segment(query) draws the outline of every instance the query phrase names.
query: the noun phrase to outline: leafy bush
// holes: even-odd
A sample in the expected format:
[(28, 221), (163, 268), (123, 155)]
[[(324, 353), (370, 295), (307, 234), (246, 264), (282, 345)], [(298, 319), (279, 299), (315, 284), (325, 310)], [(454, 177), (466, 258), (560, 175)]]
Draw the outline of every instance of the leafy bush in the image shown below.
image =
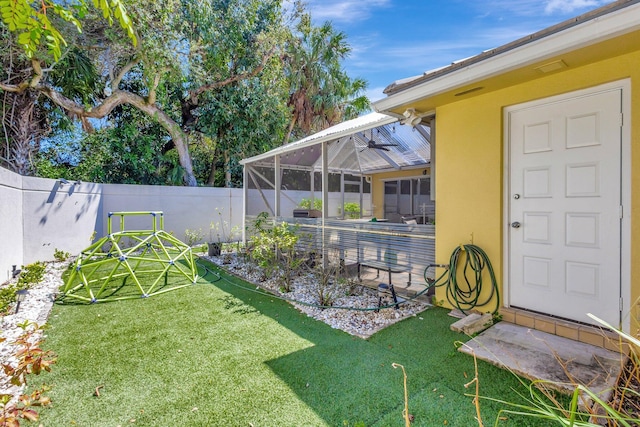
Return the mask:
[[(300, 202), (298, 206), (303, 209), (311, 209), (311, 199), (303, 198)], [(313, 203), (313, 209), (322, 210), (322, 200), (317, 198), (314, 198)]]
[(196, 230), (186, 229), (185, 232), (185, 237), (187, 241), (188, 242), (186, 242), (189, 247), (192, 247), (197, 244), (201, 243), (204, 237), (204, 233), (201, 228)]
[(11, 304), (17, 300), (15, 295), (18, 289), (16, 285), (10, 285), (10, 286), (0, 289), (0, 315), (6, 314)]
[(354, 219), (360, 218), (360, 207), (359, 203), (355, 202), (349, 202), (344, 204), (344, 212), (347, 218)]
[(30, 264), (23, 268), (18, 279), (18, 289), (27, 289), (33, 285), (42, 282), (46, 268), (45, 264), (42, 262), (36, 262), (31, 264)]
[(16, 300), (16, 292), (20, 290), (27, 289), (36, 284), (42, 281), (46, 267), (44, 263), (40, 262), (35, 262), (37, 263), (30, 264), (23, 268), (16, 284), (10, 285), (4, 288), (0, 289), (0, 314), (4, 314), (8, 312), (9, 308)]
[(297, 229), (284, 222), (269, 229), (262, 227), (260, 231), (251, 238), (251, 242), (252, 249), (251, 253), (252, 259), (258, 263), (264, 270), (267, 276), (271, 276), (280, 269), (283, 280), (283, 291), (288, 292), (291, 290), (292, 279), (295, 272), (304, 260), (296, 256), (295, 252), (296, 246), (299, 240), (299, 235), (296, 233)]
[(53, 255), (55, 260), (59, 262), (61, 262), (65, 261), (70, 257), (70, 253), (56, 248)]

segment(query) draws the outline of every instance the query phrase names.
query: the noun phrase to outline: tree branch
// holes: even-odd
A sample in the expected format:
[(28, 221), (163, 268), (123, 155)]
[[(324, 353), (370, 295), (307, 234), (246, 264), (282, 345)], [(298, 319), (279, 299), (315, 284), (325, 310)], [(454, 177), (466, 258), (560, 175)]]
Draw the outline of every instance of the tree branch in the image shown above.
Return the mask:
[(126, 64), (120, 71), (112, 82), (111, 84), (111, 88), (114, 93), (118, 91), (118, 87), (120, 83), (126, 74), (127, 73), (135, 66), (140, 62), (140, 58), (135, 58), (135, 59)]
[(277, 46), (273, 46), (263, 57), (261, 63), (251, 71), (246, 73), (236, 74), (225, 79), (201, 86), (198, 88), (190, 91), (190, 100), (193, 105), (198, 105), (198, 98), (202, 93), (225, 86), (232, 83), (256, 76), (258, 74), (264, 69), (269, 59), (274, 55)]
[(148, 104), (154, 105), (156, 101), (156, 98), (157, 88), (160, 82), (161, 76), (162, 78), (162, 73), (166, 71), (167, 70), (162, 70), (155, 74), (153, 82), (150, 88), (149, 89), (149, 94), (147, 100)]
[(43, 74), (41, 66), (39, 62), (36, 58), (32, 58), (31, 61), (34, 74), (29, 84), (29, 86), (33, 88), (39, 85), (40, 82), (43, 76)]

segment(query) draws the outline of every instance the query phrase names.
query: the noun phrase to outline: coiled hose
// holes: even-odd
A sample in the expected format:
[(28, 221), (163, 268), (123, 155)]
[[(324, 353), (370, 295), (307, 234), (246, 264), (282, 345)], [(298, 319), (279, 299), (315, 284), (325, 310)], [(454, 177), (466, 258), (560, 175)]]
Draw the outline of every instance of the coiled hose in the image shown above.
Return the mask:
[[(491, 263), (486, 253), (478, 246), (469, 244), (457, 246), (451, 255), (449, 265), (433, 264), (428, 265), (424, 271), (424, 278), (430, 288), (446, 286), (447, 299), (450, 304), (465, 313), (469, 310), (486, 305), (495, 297), (495, 308), (492, 313), (498, 310), (500, 303), (497, 283)], [(490, 290), (482, 300), (481, 296), (483, 291), (483, 271), (486, 267), (491, 280)], [(428, 278), (428, 270), (432, 268), (446, 268), (445, 272), (435, 279)], [(458, 281), (458, 275), (462, 252), (466, 253), (462, 270), (464, 281)]]

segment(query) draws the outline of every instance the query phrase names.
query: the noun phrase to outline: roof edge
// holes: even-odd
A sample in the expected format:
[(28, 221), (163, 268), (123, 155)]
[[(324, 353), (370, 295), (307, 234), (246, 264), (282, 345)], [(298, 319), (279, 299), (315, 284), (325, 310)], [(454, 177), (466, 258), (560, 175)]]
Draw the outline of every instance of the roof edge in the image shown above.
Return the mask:
[[(444, 79), (453, 74), (473, 68), (479, 79), (488, 77), (491, 75), (478, 73), (480, 66), (495, 62), (504, 57), (506, 53), (529, 49), (534, 50), (535, 45), (557, 38), (561, 33), (578, 32), (586, 24), (603, 17), (613, 27), (607, 32), (605, 27), (596, 38), (591, 34), (573, 43), (575, 47), (578, 43), (593, 44), (615, 36), (620, 33), (619, 26), (610, 21), (623, 20), (628, 22), (626, 28), (632, 29), (634, 23), (638, 26), (638, 17), (630, 19), (622, 14), (611, 16), (614, 12), (631, 7), (640, 2), (640, 0), (620, 0), (615, 2), (521, 38), (496, 48), (485, 51), (480, 54), (435, 70), (409, 81), (405, 79), (396, 81), (385, 88), (384, 92), (389, 97), (374, 102), (373, 106), (376, 111), (383, 111), (431, 94), (427, 87), (432, 82)], [(542, 53), (549, 57), (559, 53), (567, 46), (560, 46), (554, 41), (542, 49)], [(415, 89), (414, 96), (406, 96), (405, 93), (411, 89)], [(539, 54), (532, 59), (528, 53), (531, 62), (536, 60), (543, 59)], [(471, 83), (468, 77), (462, 80), (467, 84)], [(502, 63), (497, 67), (506, 70)], [(640, 18), (640, 6), (636, 10)]]

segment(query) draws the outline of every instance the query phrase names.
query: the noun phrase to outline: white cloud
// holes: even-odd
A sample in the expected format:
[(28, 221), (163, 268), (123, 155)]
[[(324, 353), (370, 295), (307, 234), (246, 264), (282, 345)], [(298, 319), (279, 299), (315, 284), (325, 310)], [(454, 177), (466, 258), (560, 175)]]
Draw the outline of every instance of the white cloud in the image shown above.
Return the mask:
[[(366, 94), (370, 102), (373, 102), (381, 99), (386, 97), (386, 96), (383, 92), (385, 88), (385, 86), (379, 86), (381, 87), (376, 87), (367, 89)], [(388, 82), (391, 83), (393, 82)]]
[(490, 0), (482, 5), (481, 13), (478, 17), (482, 19), (503, 14), (513, 14), (517, 16), (522, 16), (533, 17), (542, 15), (567, 14), (582, 13), (589, 9), (594, 9), (607, 3), (611, 3), (613, 0), (546, 0), (542, 1), (538, 0)]
[(347, 22), (357, 20), (367, 19), (371, 14), (373, 9), (382, 8), (390, 6), (391, 0), (369, 0), (365, 1), (361, 0), (311, 0), (307, 2), (309, 10), (313, 19), (317, 21), (334, 21), (338, 22), (342, 21)]
[(566, 13), (571, 13), (577, 10), (588, 8), (594, 8), (606, 3), (606, 1), (596, 0), (547, 0), (545, 8), (545, 13), (550, 14), (555, 12)]

